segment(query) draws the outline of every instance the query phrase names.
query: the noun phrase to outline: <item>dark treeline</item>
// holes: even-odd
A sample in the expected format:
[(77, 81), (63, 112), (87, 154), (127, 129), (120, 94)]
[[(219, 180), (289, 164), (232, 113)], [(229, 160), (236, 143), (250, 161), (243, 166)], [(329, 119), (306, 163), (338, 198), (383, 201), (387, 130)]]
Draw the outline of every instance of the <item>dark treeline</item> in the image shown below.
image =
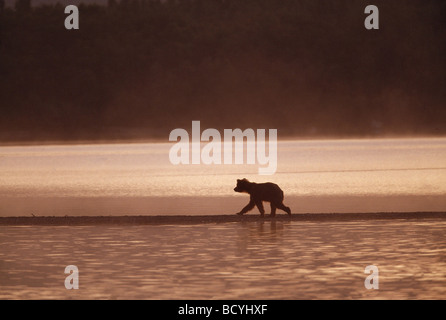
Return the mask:
[(397, 134), (446, 134), (446, 20), (446, 2), (430, 0), (373, 1), (380, 9), (380, 29), (369, 31), (364, 28), (364, 9), (369, 1), (277, 0), (188, 0), (166, 1), (138, 0), (109, 0), (108, 6), (80, 4), (80, 30), (65, 30), (64, 5), (30, 7), (30, 0), (19, 0), (13, 8), (4, 8), (4, 1), (0, 0), (0, 141), (86, 139), (153, 138), (166, 139), (173, 128), (190, 128), (192, 120), (200, 120), (203, 128), (278, 128), (280, 136), (351, 136)]

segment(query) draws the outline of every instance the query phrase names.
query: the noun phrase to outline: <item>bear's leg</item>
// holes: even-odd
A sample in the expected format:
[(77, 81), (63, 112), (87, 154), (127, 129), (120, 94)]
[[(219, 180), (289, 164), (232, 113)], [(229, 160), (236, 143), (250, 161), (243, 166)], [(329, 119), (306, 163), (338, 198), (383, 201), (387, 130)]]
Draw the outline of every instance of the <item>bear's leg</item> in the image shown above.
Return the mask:
[(259, 210), (261, 214), (261, 216), (264, 216), (265, 211), (263, 205), (262, 201), (261, 200), (257, 200), (256, 202), (255, 200), (255, 204)]
[(276, 205), (272, 202), (270, 203), (271, 209), (271, 216), (275, 216), (276, 212)]
[(254, 208), (255, 204), (255, 202), (251, 199), (249, 203), (238, 213), (236, 214), (241, 215), (242, 215), (247, 212)]
[(283, 210), (289, 214), (287, 215), (291, 215), (291, 209), (288, 207), (287, 207), (282, 203), (278, 204), (276, 204), (277, 208), (281, 209), (282, 210)]

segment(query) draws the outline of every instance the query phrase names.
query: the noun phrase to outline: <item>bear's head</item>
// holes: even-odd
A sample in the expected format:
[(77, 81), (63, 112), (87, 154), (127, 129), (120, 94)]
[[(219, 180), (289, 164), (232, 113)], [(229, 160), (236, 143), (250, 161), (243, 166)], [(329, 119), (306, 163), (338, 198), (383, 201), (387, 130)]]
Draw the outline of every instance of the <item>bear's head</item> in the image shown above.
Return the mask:
[(234, 187), (234, 191), (239, 192), (248, 192), (250, 188), (251, 184), (246, 178), (242, 179), (237, 179), (237, 184), (235, 188)]

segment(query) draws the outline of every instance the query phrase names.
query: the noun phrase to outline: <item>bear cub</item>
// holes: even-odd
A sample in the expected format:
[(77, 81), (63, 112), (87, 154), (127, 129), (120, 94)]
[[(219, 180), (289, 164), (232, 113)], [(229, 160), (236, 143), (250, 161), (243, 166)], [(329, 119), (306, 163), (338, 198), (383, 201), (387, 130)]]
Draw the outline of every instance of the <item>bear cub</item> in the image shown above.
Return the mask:
[(291, 210), (283, 204), (284, 196), (283, 192), (278, 185), (270, 182), (266, 183), (258, 183), (250, 182), (246, 178), (242, 179), (237, 179), (237, 184), (233, 191), (240, 192), (244, 192), (250, 194), (250, 202), (237, 214), (242, 215), (257, 206), (257, 207), (263, 217), (265, 212), (262, 201), (270, 202), (271, 210), (271, 216), (275, 216), (276, 208), (283, 210), (289, 214), (287, 215), (291, 215)]

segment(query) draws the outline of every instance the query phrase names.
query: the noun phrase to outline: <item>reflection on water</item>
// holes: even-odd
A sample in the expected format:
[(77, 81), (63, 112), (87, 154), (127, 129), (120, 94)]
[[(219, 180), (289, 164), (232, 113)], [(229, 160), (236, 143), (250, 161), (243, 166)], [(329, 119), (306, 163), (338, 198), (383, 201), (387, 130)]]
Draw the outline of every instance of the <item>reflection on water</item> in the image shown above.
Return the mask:
[[(0, 299), (36, 299), (43, 298), (74, 299), (325, 299), (416, 299), (446, 298), (446, 222), (441, 220), (397, 220), (369, 221), (344, 222), (258, 222), (192, 225), (141, 226), (13, 227), (0, 226)], [(364, 286), (365, 275), (364, 268), (368, 265), (376, 265), (379, 269), (379, 290), (367, 290)], [(66, 290), (64, 268), (72, 264), (79, 268), (79, 290)]]
[(278, 141), (278, 171), (272, 176), (258, 176), (258, 165), (171, 165), (168, 155), (172, 144), (164, 143), (108, 144), (0, 147), (0, 216), (28, 215), (77, 215), (225, 214), (238, 212), (245, 203), (247, 198), (233, 192), (236, 179), (245, 177), (256, 182), (272, 181), (280, 185), (285, 192), (288, 205), (296, 212), (430, 211), (441, 211), (446, 209), (446, 138), (406, 139), (287, 141)]
[(34, 146), (0, 147), (0, 196), (56, 196), (60, 197), (89, 196), (104, 197), (177, 196), (202, 196), (204, 185), (208, 196), (230, 196), (236, 179), (243, 175), (258, 181), (268, 181), (272, 179), (284, 187), (288, 195), (380, 195), (385, 194), (446, 195), (446, 138), (426, 139), (331, 140), (313, 141), (278, 141), (278, 170), (274, 176), (261, 176), (257, 175), (258, 165), (172, 165), (169, 160), (169, 150), (172, 145), (167, 143)]

